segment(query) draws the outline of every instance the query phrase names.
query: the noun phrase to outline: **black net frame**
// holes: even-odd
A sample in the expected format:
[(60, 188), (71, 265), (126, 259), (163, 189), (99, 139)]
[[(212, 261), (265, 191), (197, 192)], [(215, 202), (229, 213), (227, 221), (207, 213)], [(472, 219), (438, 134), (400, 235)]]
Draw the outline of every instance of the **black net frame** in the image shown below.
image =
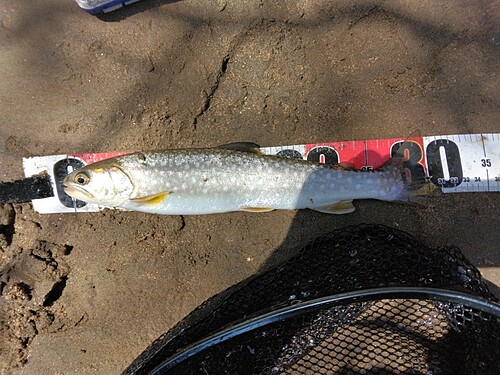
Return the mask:
[(306, 373), (357, 374), (378, 373), (382, 374), (499, 373), (500, 308), (496, 297), (490, 293), (479, 272), (456, 247), (429, 248), (405, 232), (378, 225), (359, 225), (334, 231), (307, 244), (298, 255), (282, 265), (244, 281), (209, 299), (151, 345), (125, 370), (124, 374), (206, 374), (299, 374)]

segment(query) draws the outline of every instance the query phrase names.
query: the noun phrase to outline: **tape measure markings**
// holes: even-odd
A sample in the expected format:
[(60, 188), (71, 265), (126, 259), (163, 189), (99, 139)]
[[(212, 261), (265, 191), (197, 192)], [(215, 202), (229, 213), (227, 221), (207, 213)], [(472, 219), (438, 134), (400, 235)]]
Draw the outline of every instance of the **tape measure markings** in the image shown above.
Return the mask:
[[(411, 137), (404, 151), (407, 158), (404, 165), (412, 176), (428, 179), (446, 193), (469, 192), (500, 192), (500, 134), (457, 134), (419, 137)], [(263, 147), (262, 152), (266, 154), (335, 164), (341, 162), (349, 162), (358, 170), (370, 170), (380, 168), (393, 155), (398, 145), (405, 141), (404, 137), (388, 139), (360, 140), (283, 146)], [(76, 169), (86, 164), (125, 154), (125, 152), (98, 153), (59, 155), (23, 158), (24, 175), (30, 177), (46, 171), (50, 177), (54, 196), (33, 200), (33, 208), (40, 213), (91, 212), (99, 211), (103, 207), (73, 200), (65, 193), (60, 184), (71, 168)]]

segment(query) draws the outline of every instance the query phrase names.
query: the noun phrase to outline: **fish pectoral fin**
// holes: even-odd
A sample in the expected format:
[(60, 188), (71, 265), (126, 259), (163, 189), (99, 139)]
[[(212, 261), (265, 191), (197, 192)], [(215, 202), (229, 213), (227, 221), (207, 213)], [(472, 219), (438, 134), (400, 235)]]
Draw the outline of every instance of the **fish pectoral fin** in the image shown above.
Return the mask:
[(162, 192), (157, 194), (131, 199), (132, 202), (142, 205), (156, 205), (160, 204), (167, 199), (167, 198), (170, 193), (171, 192)]
[(258, 154), (262, 154), (262, 153), (258, 144), (249, 142), (236, 142), (234, 143), (224, 144), (217, 147), (218, 148), (232, 150), (236, 151), (253, 153)]
[(353, 206), (352, 201), (349, 201), (345, 200), (347, 201), (342, 201), (331, 204), (326, 205), (312, 208), (313, 210), (324, 213), (331, 214), (343, 214), (352, 213), (355, 209), (354, 204)]
[(269, 212), (274, 210), (274, 208), (264, 207), (255, 207), (247, 206), (243, 206), (239, 208), (241, 211), (252, 212)]

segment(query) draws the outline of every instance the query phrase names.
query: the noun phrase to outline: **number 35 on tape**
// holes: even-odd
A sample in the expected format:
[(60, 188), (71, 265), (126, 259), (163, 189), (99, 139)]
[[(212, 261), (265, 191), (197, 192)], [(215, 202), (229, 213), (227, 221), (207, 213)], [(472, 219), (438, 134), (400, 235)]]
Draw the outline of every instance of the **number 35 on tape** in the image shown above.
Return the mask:
[[(500, 192), (500, 134), (470, 134), (466, 135), (450, 135), (417, 137), (409, 139), (404, 145), (404, 154), (407, 160), (405, 164), (414, 179), (427, 178), (445, 193), (462, 192)], [(281, 156), (298, 158), (325, 163), (350, 162), (357, 170), (370, 170), (379, 168), (393, 155), (405, 139), (399, 138), (389, 139), (339, 142), (263, 148), (264, 153)]]
[[(469, 134), (467, 135), (451, 135), (415, 137), (404, 143), (405, 166), (414, 179), (428, 179), (445, 193), (462, 192), (500, 192), (500, 134)], [(283, 157), (294, 158), (330, 164), (345, 162), (352, 164), (357, 170), (374, 170), (382, 166), (399, 149), (405, 138), (386, 139), (336, 142), (262, 148), (263, 153)], [(112, 152), (102, 153), (59, 155), (23, 158), (24, 173), (28, 177), (44, 172), (48, 173), (51, 179), (55, 196), (47, 198), (33, 200), (33, 206), (36, 211), (42, 213), (87, 212), (99, 211), (103, 207), (74, 200), (65, 193), (61, 186), (64, 177), (73, 170), (93, 162), (120, 155), (125, 153)]]

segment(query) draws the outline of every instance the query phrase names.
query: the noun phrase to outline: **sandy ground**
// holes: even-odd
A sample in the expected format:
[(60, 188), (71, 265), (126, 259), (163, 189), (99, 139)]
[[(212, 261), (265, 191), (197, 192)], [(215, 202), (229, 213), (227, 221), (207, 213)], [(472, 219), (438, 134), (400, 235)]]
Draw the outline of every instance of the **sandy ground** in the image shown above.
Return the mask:
[[(5, 182), (23, 177), (22, 156), (80, 152), (209, 146), (236, 141), (253, 141), (265, 146), (341, 140), (405, 136), (418, 127), (424, 135), (461, 133), (500, 132), (500, 92), (498, 56), (500, 48), (500, 1), (304, 1), (145, 1), (99, 18), (85, 14), (72, 0), (25, 2), (2, 0), (0, 8), (0, 179)], [(500, 194), (460, 194), (434, 198), (426, 209), (376, 202), (358, 202), (356, 213), (338, 217), (307, 211), (258, 214), (242, 213), (193, 217), (162, 216), (110, 211), (88, 214), (38, 215), (29, 204), (6, 205), (0, 209), (0, 374), (116, 374), (123, 370), (152, 340), (171, 327), (205, 299), (243, 279), (290, 256), (296, 246), (321, 233), (359, 222), (380, 223), (406, 230), (432, 246), (458, 245), (490, 280), (500, 284), (499, 221)]]

